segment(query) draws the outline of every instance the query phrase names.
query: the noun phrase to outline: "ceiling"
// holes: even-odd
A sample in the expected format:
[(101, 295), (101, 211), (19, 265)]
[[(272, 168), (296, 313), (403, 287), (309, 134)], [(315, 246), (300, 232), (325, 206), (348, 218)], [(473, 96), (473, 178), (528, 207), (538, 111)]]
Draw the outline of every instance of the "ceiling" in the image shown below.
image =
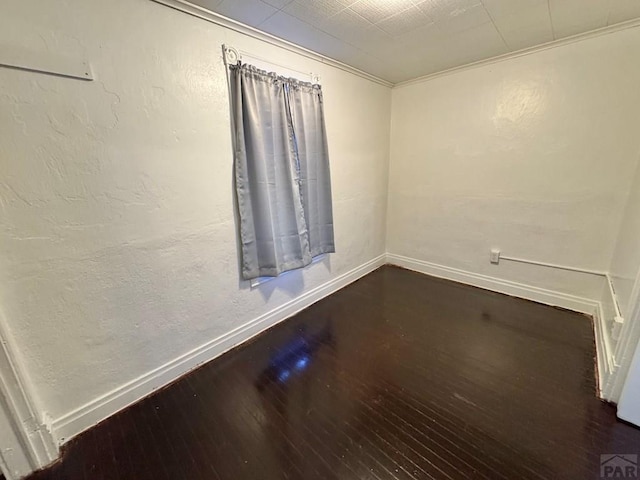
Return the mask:
[(393, 83), (400, 82), (541, 44), (640, 17), (640, 0), (190, 0), (195, 4), (337, 60)]

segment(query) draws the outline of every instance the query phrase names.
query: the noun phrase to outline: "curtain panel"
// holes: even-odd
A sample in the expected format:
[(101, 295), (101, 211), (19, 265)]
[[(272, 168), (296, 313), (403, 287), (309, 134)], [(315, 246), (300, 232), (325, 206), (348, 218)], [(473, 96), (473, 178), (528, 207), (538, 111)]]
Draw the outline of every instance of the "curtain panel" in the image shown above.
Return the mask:
[(241, 250), (241, 274), (244, 279), (278, 275), (283, 272), (308, 265), (314, 256), (335, 251), (333, 225), (330, 173), (321, 87), (263, 71), (248, 65), (230, 65), (231, 104), (235, 153), (234, 157), (235, 187), (238, 207)]

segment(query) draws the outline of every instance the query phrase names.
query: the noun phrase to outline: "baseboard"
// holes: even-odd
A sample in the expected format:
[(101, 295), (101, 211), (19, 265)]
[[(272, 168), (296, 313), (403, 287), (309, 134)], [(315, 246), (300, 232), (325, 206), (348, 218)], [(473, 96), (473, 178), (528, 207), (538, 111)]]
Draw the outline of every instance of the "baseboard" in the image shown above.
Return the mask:
[(613, 357), (609, 343), (606, 327), (606, 317), (601, 303), (597, 309), (593, 319), (594, 323), (594, 330), (596, 346), (596, 359), (597, 369), (598, 391), (598, 396), (606, 400), (610, 400), (608, 393), (608, 389), (609, 382), (615, 372)]
[(591, 315), (595, 314), (599, 305), (599, 301), (541, 288), (458, 269), (398, 255), (387, 253), (387, 263), (395, 265), (425, 274), (466, 284), (548, 305), (556, 306)]
[(339, 276), (320, 286), (315, 288), (247, 323), (219, 337), (212, 340), (189, 352), (125, 384), (90, 402), (52, 421), (53, 434), (59, 444), (63, 444), (76, 435), (150, 394), (157, 389), (170, 383), (186, 373), (226, 352), (272, 326), (280, 322), (385, 264), (386, 256), (383, 254), (350, 271)]
[(604, 384), (603, 373), (608, 371), (610, 357), (603, 332), (604, 322), (601, 305), (598, 301), (475, 273), (394, 254), (381, 255), (362, 265), (313, 289), (269, 312), (155, 369), (52, 421), (51, 426), (54, 438), (61, 444), (113, 414), (125, 408), (178, 378), (194, 368), (215, 358), (254, 336), (387, 263), (422, 273), (549, 305), (565, 308), (594, 316), (594, 323), (597, 346), (600, 385)]
[(614, 317), (619, 316), (620, 312), (617, 306), (617, 300), (613, 286), (611, 282), (611, 278), (608, 274), (606, 280), (609, 283), (608, 288), (604, 290), (604, 295), (597, 313), (594, 318), (595, 333), (596, 339), (596, 347), (598, 354), (598, 362), (600, 389), (600, 397), (607, 401), (616, 402), (619, 400), (619, 394), (616, 390), (619, 365), (617, 359), (618, 344), (612, 337), (612, 333), (608, 325)]
[(596, 346), (596, 357), (598, 389), (597, 395), (606, 400), (606, 387), (608, 380), (615, 371), (615, 364), (612, 350), (609, 344), (602, 304), (600, 301), (576, 296), (519, 283), (479, 274), (393, 254), (387, 254), (387, 263), (395, 265), (425, 274), (466, 284), (497, 292), (506, 294), (552, 306), (557, 306), (593, 316), (593, 323)]

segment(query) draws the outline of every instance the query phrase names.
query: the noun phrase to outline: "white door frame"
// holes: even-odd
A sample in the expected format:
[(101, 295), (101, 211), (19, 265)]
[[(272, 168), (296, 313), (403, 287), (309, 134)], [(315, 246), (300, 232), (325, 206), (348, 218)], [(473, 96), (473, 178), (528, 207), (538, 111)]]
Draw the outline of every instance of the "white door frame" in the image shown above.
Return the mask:
[(639, 269), (634, 285), (628, 307), (625, 311), (629, 312), (622, 327), (619, 340), (614, 353), (614, 363), (616, 367), (615, 373), (610, 378), (603, 387), (603, 397), (615, 403), (619, 401), (633, 358), (637, 346), (640, 341), (640, 271)]
[(52, 462), (58, 455), (58, 449), (51, 435), (38, 418), (31, 398), (22, 380), (18, 365), (8, 343), (9, 337), (2, 317), (0, 317), (0, 467), (7, 480), (16, 480), (27, 474)]
[(0, 399), (2, 405), (0, 405), (0, 469), (8, 480), (14, 480), (20, 478), (35, 469), (34, 462), (32, 458), (28, 455), (28, 449), (24, 444), (19, 435), (18, 429), (13, 420), (7, 412), (8, 408), (4, 399)]

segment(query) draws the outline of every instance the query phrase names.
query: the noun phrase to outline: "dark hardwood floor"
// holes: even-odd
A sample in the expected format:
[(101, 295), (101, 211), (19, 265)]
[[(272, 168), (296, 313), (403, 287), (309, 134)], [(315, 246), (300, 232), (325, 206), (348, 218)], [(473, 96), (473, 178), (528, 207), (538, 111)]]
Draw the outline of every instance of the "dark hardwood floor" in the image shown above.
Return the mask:
[(640, 454), (640, 430), (616, 420), (614, 408), (595, 397), (594, 338), (589, 317), (391, 267), (383, 267), (231, 352), (207, 364), (159, 392), (116, 415), (71, 441), (64, 449), (63, 459), (48, 470), (31, 475), (31, 480), (92, 479), (186, 479), (190, 480), (351, 479), (599, 479), (600, 454)]

